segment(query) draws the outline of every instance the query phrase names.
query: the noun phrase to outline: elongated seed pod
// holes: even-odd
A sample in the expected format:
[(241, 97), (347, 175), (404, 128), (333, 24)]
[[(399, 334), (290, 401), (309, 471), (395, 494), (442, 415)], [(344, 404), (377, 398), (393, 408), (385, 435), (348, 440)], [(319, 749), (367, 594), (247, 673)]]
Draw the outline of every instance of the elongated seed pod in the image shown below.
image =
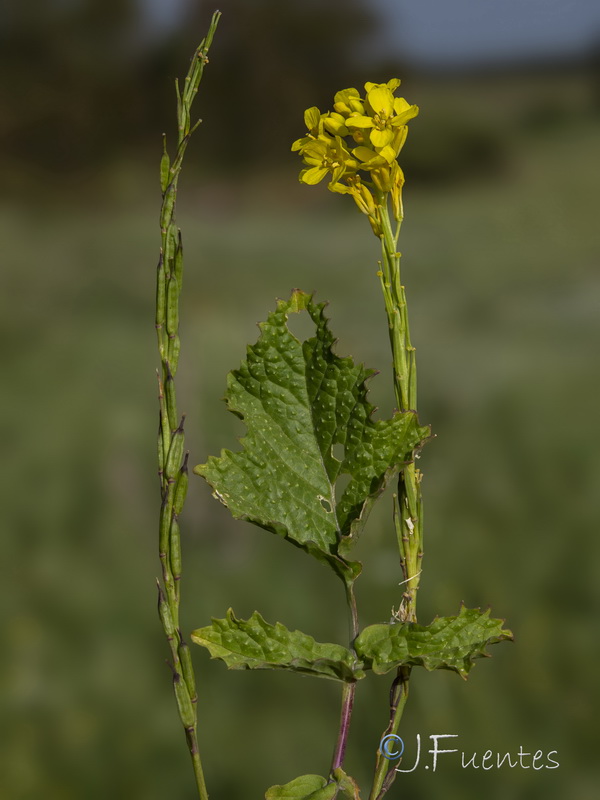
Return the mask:
[(164, 456), (165, 456), (163, 443), (161, 415), (159, 411), (159, 420), (157, 441), (158, 447), (157, 449), (158, 453), (158, 460), (159, 476), (163, 477), (162, 476), (163, 472), (164, 460)]
[(168, 346), (168, 357), (172, 370), (174, 376), (176, 372), (178, 364), (180, 349), (180, 341), (179, 337), (176, 333), (174, 336), (169, 337)]
[(157, 372), (159, 391), (160, 425), (161, 429), (162, 443), (162, 461), (160, 464), (161, 469), (164, 469), (165, 460), (170, 447), (171, 439), (171, 428), (168, 415), (167, 406), (165, 402), (164, 388), (160, 377)]
[(174, 271), (176, 277), (178, 282), (180, 293), (182, 288), (183, 266), (183, 249), (181, 232), (182, 231), (178, 230), (178, 235), (177, 248), (175, 252)]
[(173, 514), (170, 527), (169, 550), (169, 562), (172, 575), (174, 580), (180, 580), (182, 569), (182, 562), (179, 524), (176, 517)]
[(173, 434), (165, 466), (165, 474), (168, 480), (173, 480), (176, 478), (182, 463), (184, 444), (184, 426), (185, 415), (183, 415), (179, 426)]
[[(166, 407), (170, 431), (174, 431), (178, 425), (178, 421), (176, 397), (174, 380), (169, 361), (167, 359), (165, 366), (167, 377), (164, 386), (165, 391)], [(170, 434), (169, 436), (169, 443), (170, 441)], [(167, 453), (169, 449), (167, 446)]]
[(177, 333), (179, 320), (179, 287), (177, 279), (175, 275), (171, 275), (168, 280), (167, 287), (166, 318), (166, 328), (169, 335), (174, 335)]
[(157, 580), (158, 592), (158, 610), (160, 619), (167, 637), (171, 638), (176, 635), (176, 630), (170, 610), (164, 594)]
[(197, 693), (192, 661), (191, 652), (188, 645), (183, 639), (179, 633), (180, 643), (178, 650), (183, 676), (187, 686), (190, 697), (193, 703), (197, 701)]
[(155, 321), (157, 327), (164, 324), (166, 313), (166, 278), (163, 260), (163, 254), (161, 253), (158, 265), (157, 272), (156, 306), (156, 316)]
[(176, 198), (176, 183), (171, 182), (165, 192), (161, 210), (160, 223), (161, 231), (166, 234), (170, 222), (173, 216), (173, 212)]
[(169, 482), (166, 489), (161, 506), (159, 522), (159, 555), (168, 554), (170, 532), (170, 528), (173, 512), (174, 483)]
[(163, 134), (163, 153), (160, 164), (160, 175), (161, 189), (164, 194), (168, 186), (170, 177), (170, 159), (167, 151), (166, 134)]
[(178, 229), (173, 219), (169, 224), (165, 238), (165, 253), (164, 251), (165, 264), (167, 275), (174, 275), (175, 260), (175, 256), (178, 244)]
[(189, 451), (185, 455), (184, 462), (180, 470), (176, 483), (173, 507), (173, 511), (175, 515), (179, 515), (181, 513), (184, 504), (188, 486), (188, 463)]
[(186, 683), (178, 673), (174, 673), (173, 683), (181, 720), (185, 728), (193, 728), (196, 723), (196, 715)]

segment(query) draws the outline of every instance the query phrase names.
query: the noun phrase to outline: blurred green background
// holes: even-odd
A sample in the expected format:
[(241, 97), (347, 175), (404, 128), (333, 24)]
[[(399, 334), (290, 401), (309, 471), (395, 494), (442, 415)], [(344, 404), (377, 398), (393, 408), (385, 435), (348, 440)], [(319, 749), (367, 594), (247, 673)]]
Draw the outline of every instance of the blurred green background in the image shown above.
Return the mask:
[[(388, 797), (590, 800), (598, 797), (599, 515), (598, 347), (599, 343), (598, 147), (600, 99), (597, 49), (589, 46), (532, 59), (517, 55), (431, 64), (403, 49), (402, 15), (410, 6), (345, 0), (284, 2), (227, 0), (197, 107), (205, 122), (192, 144), (177, 214), (187, 248), (178, 405), (187, 413), (192, 464), (236, 442), (244, 427), (221, 403), (227, 370), (236, 367), (274, 301), (297, 286), (327, 300), (339, 350), (381, 370), (370, 393), (384, 415), (391, 410), (390, 359), (376, 272), (377, 242), (350, 200), (297, 184), (298, 164), (288, 145), (303, 132), (302, 111), (309, 104), (328, 105), (335, 89), (400, 75), (406, 98), (422, 107), (403, 152), (406, 218), (401, 243), (414, 342), (418, 347), (421, 421), (431, 423), (437, 437), (424, 451), (427, 556), (419, 601), (421, 621), (456, 612), (460, 602), (491, 607), (515, 633), (515, 644), (503, 644), (463, 682), (455, 674), (415, 672), (402, 731), (411, 765), (417, 734), (459, 734), (452, 746), (468, 753), (558, 750), (559, 769), (461, 769), (454, 756), (444, 756), (435, 775), (422, 767), (398, 780)], [(158, 483), (155, 472), (156, 395), (153, 311), (158, 235), (160, 133), (173, 133), (173, 77), (184, 73), (213, 7), (203, 3), (32, 0), (3, 10), (0, 107), (3, 375), (1, 423), (6, 463), (2, 484), (3, 630), (0, 796), (6, 800), (194, 797), (192, 774), (173, 702), (164, 643), (156, 613)], [(305, 772), (326, 773), (336, 735), (339, 685), (285, 674), (231, 672), (196, 648), (202, 752), (212, 799), (259, 799), (267, 787)], [(240, 617), (254, 611), (325, 640), (345, 642), (346, 622), (342, 589), (325, 568), (266, 532), (232, 520), (199, 479), (193, 479), (184, 517), (183, 623), (188, 631), (233, 607)], [(357, 587), (362, 625), (387, 620), (401, 593), (388, 497), (375, 510), (359, 552), (366, 567)], [(346, 767), (366, 787), (386, 715), (390, 678), (367, 677), (360, 685)]]

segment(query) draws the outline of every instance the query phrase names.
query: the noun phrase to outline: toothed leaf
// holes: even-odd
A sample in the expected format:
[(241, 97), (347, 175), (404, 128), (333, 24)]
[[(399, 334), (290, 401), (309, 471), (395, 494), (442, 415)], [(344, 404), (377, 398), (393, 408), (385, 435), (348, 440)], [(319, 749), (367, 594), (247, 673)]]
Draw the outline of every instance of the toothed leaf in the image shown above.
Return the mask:
[(362, 678), (364, 674), (356, 657), (351, 651), (341, 645), (317, 642), (310, 636), (299, 631), (289, 631), (282, 623), (268, 624), (257, 611), (247, 621), (236, 618), (230, 608), (225, 619), (213, 619), (211, 625), (192, 632), (191, 637), (194, 642), (207, 648), (213, 657), (223, 660), (229, 669), (284, 669), (314, 676), (349, 682)]
[(513, 638), (511, 632), (502, 628), (503, 621), (489, 617), (489, 610), (482, 612), (478, 609), (461, 608), (458, 616), (436, 618), (428, 627), (413, 623), (372, 625), (364, 629), (354, 642), (355, 649), (365, 668), (371, 668), (376, 674), (383, 674), (400, 665), (423, 666), (428, 670), (447, 669), (455, 671), (465, 678), (472, 667), (475, 659), (488, 655), (485, 651), (485, 646)]
[[(323, 311), (325, 304), (314, 304), (310, 296), (296, 289), (288, 301), (279, 301), (276, 309), (260, 327), (261, 334), (256, 344), (248, 348), (246, 361), (228, 376), (226, 399), (229, 410), (245, 420), (247, 430), (240, 452), (224, 451), (193, 470), (208, 481), (217, 497), (229, 508), (234, 517), (244, 519), (279, 535), (330, 565), (348, 581), (360, 572), (360, 564), (345, 560), (351, 545), (356, 539), (374, 501), (391, 478), (430, 434), (429, 428), (419, 426), (414, 412), (397, 413), (389, 420), (372, 420), (374, 408), (367, 400), (366, 380), (375, 373), (332, 352), (333, 338)], [(306, 310), (316, 328), (315, 336), (302, 343), (287, 329), (288, 314)], [(350, 477), (345, 490), (336, 501), (336, 482), (342, 474)], [(333, 454), (336, 446), (344, 452), (339, 459)]]
[(320, 776), (310, 774), (299, 777), (284, 785), (276, 785), (267, 790), (265, 796), (265, 800), (332, 800), (336, 794), (337, 790), (337, 784), (333, 783), (328, 783), (326, 779)]

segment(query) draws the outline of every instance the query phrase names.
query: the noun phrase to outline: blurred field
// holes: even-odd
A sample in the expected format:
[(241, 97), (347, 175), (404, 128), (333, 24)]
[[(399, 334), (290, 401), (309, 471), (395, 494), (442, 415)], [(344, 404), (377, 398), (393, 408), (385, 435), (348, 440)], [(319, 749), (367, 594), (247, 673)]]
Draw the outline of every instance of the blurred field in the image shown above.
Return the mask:
[[(495, 171), (458, 181), (411, 184), (407, 167), (406, 220), (401, 242), (414, 341), (418, 348), (422, 422), (431, 422), (438, 438), (424, 450), (427, 548), (420, 600), (420, 619), (456, 612), (460, 602), (491, 607), (515, 631), (516, 643), (493, 647), (493, 661), (478, 664), (466, 685), (454, 674), (417, 674), (402, 730), (408, 744), (431, 733), (458, 733), (460, 750), (558, 751), (559, 770), (461, 770), (442, 764), (434, 776), (421, 769), (397, 782), (388, 797), (509, 800), (590, 800), (597, 797), (599, 572), (598, 503), (600, 430), (597, 422), (600, 277), (597, 216), (598, 116), (575, 113), (549, 125), (541, 113), (530, 125), (508, 131), (510, 149)], [(153, 165), (119, 173), (125, 201), (108, 206), (85, 196), (65, 204), (4, 205), (0, 212), (4, 262), (1, 320), (5, 347), (1, 421), (7, 463), (2, 487), (4, 575), (0, 796), (6, 800), (194, 797), (188, 758), (178, 725), (155, 607), (157, 484), (155, 476), (155, 344), (152, 327), (158, 203)], [(187, 247), (179, 405), (188, 415), (192, 464), (236, 440), (243, 428), (221, 404), (226, 372), (237, 365), (274, 300), (298, 286), (329, 300), (339, 350), (382, 370), (371, 391), (383, 414), (391, 408), (390, 364), (376, 273), (377, 245), (364, 219), (340, 197), (296, 186), (295, 163), (287, 172), (236, 186), (185, 182), (179, 217)], [(337, 726), (339, 691), (337, 684), (278, 674), (229, 672), (197, 649), (202, 747), (211, 797), (220, 800), (260, 798), (266, 787), (305, 772), (326, 772)], [(254, 611), (323, 639), (344, 641), (347, 632), (341, 587), (320, 565), (265, 532), (231, 520), (200, 480), (195, 479), (185, 514), (184, 622), (188, 630), (233, 607), (239, 616)], [(400, 594), (388, 500), (382, 499), (359, 549), (366, 568), (358, 586), (363, 625), (387, 619)], [(362, 682), (346, 766), (365, 785), (387, 714), (388, 678)], [(462, 102), (493, 123), (506, 97), (485, 87), (462, 88)]]

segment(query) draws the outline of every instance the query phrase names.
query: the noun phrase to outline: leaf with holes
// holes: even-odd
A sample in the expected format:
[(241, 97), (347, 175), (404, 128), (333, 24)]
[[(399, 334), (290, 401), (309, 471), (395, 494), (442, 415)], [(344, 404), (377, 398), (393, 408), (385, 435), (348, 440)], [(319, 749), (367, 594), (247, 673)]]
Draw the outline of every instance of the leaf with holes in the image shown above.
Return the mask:
[(468, 609), (462, 606), (458, 616), (436, 618), (428, 627), (413, 623), (372, 625), (364, 629), (355, 640), (354, 647), (359, 657), (363, 660), (365, 669), (371, 668), (376, 674), (384, 674), (397, 666), (424, 666), (427, 670), (446, 669), (456, 671), (465, 679), (477, 658), (488, 656), (485, 649), (488, 645), (513, 638), (512, 633), (502, 628), (503, 620), (490, 618), (489, 610), (482, 612), (478, 609)]
[[(241, 440), (242, 451), (224, 451), (193, 470), (208, 481), (218, 499), (228, 507), (234, 517), (246, 520), (277, 534), (329, 565), (348, 582), (360, 572), (360, 564), (347, 561), (348, 550), (357, 538), (374, 501), (392, 477), (431, 433), (428, 427), (419, 426), (415, 412), (398, 412), (389, 420), (373, 420), (374, 407), (367, 401), (366, 381), (375, 373), (332, 352), (334, 341), (323, 312), (325, 304), (314, 304), (310, 296), (296, 289), (288, 301), (279, 301), (276, 310), (259, 326), (261, 333), (256, 344), (247, 348), (247, 357), (239, 369), (229, 373), (226, 400), (229, 410), (244, 420), (248, 434)], [(302, 343), (287, 328), (288, 314), (306, 310), (316, 328), (315, 336)], [(347, 476), (347, 486), (336, 498), (336, 485), (341, 475)], [(343, 448), (343, 455), (336, 457), (338, 448)]]
[(338, 644), (318, 643), (310, 636), (299, 631), (290, 631), (280, 623), (273, 625), (266, 622), (257, 611), (247, 621), (236, 618), (230, 608), (225, 619), (212, 619), (212, 625), (192, 631), (191, 637), (194, 642), (207, 648), (213, 657), (223, 660), (230, 669), (284, 669), (314, 676), (349, 682), (353, 682), (365, 676), (357, 657), (349, 650)]

